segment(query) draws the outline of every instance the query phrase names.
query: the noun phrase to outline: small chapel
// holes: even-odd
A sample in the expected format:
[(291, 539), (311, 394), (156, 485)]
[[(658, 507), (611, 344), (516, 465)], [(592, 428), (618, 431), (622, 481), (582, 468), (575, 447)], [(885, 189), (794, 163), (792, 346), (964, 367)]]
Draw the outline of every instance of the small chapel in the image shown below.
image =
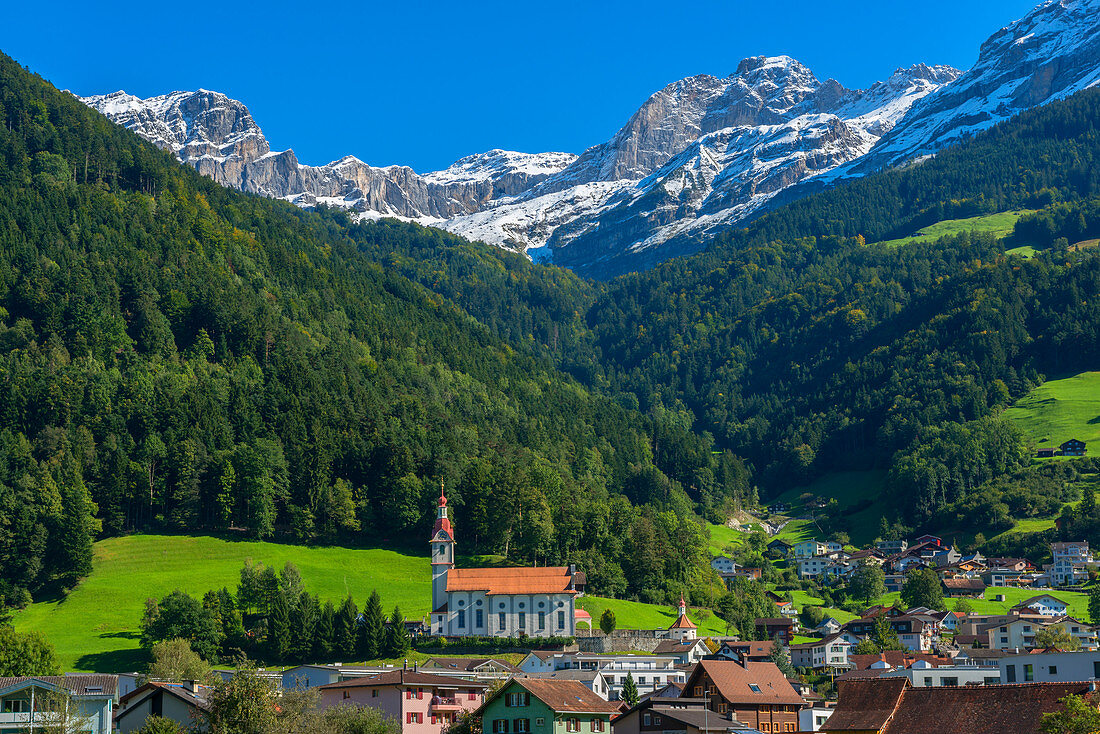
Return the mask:
[(441, 490), (431, 541), (432, 593), (431, 634), (445, 636), (546, 637), (575, 635), (577, 616), (574, 599), (577, 594), (574, 569), (570, 567), (531, 567), (455, 569), (455, 532), (448, 515), (447, 499)]

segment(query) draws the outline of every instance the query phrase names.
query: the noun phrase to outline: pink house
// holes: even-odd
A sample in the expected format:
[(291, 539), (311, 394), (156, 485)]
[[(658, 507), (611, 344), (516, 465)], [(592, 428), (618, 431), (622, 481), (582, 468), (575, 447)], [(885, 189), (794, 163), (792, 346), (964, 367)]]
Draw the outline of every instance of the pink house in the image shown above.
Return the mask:
[(400, 722), (403, 734), (441, 734), (456, 718), (460, 712), (477, 709), (481, 705), (488, 685), (484, 683), (402, 669), (362, 678), (357, 678), (318, 687), (321, 694), (320, 707), (325, 708), (342, 705), (369, 707), (379, 709), (387, 716)]

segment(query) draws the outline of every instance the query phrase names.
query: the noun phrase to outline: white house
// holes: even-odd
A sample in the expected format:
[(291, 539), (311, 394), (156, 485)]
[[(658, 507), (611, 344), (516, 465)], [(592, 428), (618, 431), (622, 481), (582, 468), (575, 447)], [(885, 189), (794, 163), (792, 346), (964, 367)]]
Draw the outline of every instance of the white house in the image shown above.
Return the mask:
[(807, 558), (817, 556), (825, 555), (827, 551), (826, 544), (816, 540), (806, 540), (792, 546), (790, 553), (793, 558)]
[(441, 492), (431, 541), (432, 591), (431, 634), (444, 636), (545, 637), (574, 635), (576, 629), (574, 569), (566, 567), (455, 569), (455, 535), (448, 516), (447, 501)]
[(673, 656), (618, 654), (609, 655), (574, 652), (552, 652), (532, 651), (517, 666), (523, 673), (536, 677), (544, 677), (548, 674), (560, 671), (588, 671), (601, 673), (606, 689), (606, 700), (619, 700), (628, 675), (632, 676), (640, 696), (648, 695), (673, 683), (685, 683), (687, 677), (684, 670), (677, 667), (679, 660)]
[(816, 706), (799, 709), (799, 731), (804, 732), (816, 732), (821, 730), (821, 728), (835, 710), (833, 707)]
[(735, 573), (738, 567), (736, 563), (730, 558), (726, 556), (719, 555), (714, 557), (711, 562), (711, 567), (719, 573)]
[(1000, 680), (1005, 683), (1042, 682), (1072, 682), (1100, 679), (1100, 652), (1059, 652), (1013, 655), (1003, 657), (999, 662)]
[(880, 677), (906, 677), (914, 687), (951, 687), (973, 685), (994, 685), (1000, 683), (999, 673), (993, 668), (971, 665), (954, 665), (937, 667), (925, 660), (918, 660), (908, 668), (899, 668), (882, 673)]
[(1003, 649), (1031, 648), (1036, 646), (1035, 636), (1042, 629), (1061, 625), (1072, 637), (1077, 639), (1082, 648), (1095, 648), (1097, 644), (1096, 628), (1068, 616), (1064, 616), (1042, 621), (1026, 618), (1018, 619), (992, 626), (988, 631), (989, 647)]
[(851, 667), (849, 654), (852, 644), (838, 634), (834, 634), (819, 641), (793, 645), (789, 647), (793, 667), (811, 668), (817, 670), (846, 670)]
[(1088, 568), (1082, 563), (1076, 563), (1066, 558), (1061, 558), (1043, 567), (1049, 580), (1049, 585), (1055, 587), (1071, 586), (1085, 583), (1089, 580)]
[(1030, 612), (1052, 617), (1062, 616), (1068, 613), (1068, 604), (1062, 600), (1048, 594), (1042, 594), (1025, 600), (1014, 606), (1011, 610), (1021, 612)]
[(1091, 552), (1087, 541), (1071, 541), (1069, 542), (1056, 542), (1051, 544), (1052, 561), (1056, 562), (1060, 560), (1066, 560), (1072, 563), (1090, 564), (1094, 562), (1093, 556)]

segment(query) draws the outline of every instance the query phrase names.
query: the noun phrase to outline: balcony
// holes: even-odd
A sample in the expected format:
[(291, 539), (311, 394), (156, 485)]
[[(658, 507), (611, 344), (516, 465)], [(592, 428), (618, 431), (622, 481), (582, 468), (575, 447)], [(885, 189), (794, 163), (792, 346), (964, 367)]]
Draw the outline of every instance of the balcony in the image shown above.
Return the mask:
[(428, 707), (432, 711), (461, 711), (461, 706), (457, 696), (433, 696)]

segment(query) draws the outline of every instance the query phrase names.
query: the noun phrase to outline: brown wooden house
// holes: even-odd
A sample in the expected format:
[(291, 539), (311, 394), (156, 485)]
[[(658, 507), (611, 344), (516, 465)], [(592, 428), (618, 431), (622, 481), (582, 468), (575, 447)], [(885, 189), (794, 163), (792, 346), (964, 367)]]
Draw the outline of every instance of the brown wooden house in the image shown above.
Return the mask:
[(684, 695), (693, 698), (706, 698), (710, 709), (719, 714), (728, 714), (741, 723), (767, 734), (799, 731), (798, 714), (805, 702), (775, 664), (770, 662), (746, 662), (715, 660), (704, 660), (695, 666), (685, 686)]

